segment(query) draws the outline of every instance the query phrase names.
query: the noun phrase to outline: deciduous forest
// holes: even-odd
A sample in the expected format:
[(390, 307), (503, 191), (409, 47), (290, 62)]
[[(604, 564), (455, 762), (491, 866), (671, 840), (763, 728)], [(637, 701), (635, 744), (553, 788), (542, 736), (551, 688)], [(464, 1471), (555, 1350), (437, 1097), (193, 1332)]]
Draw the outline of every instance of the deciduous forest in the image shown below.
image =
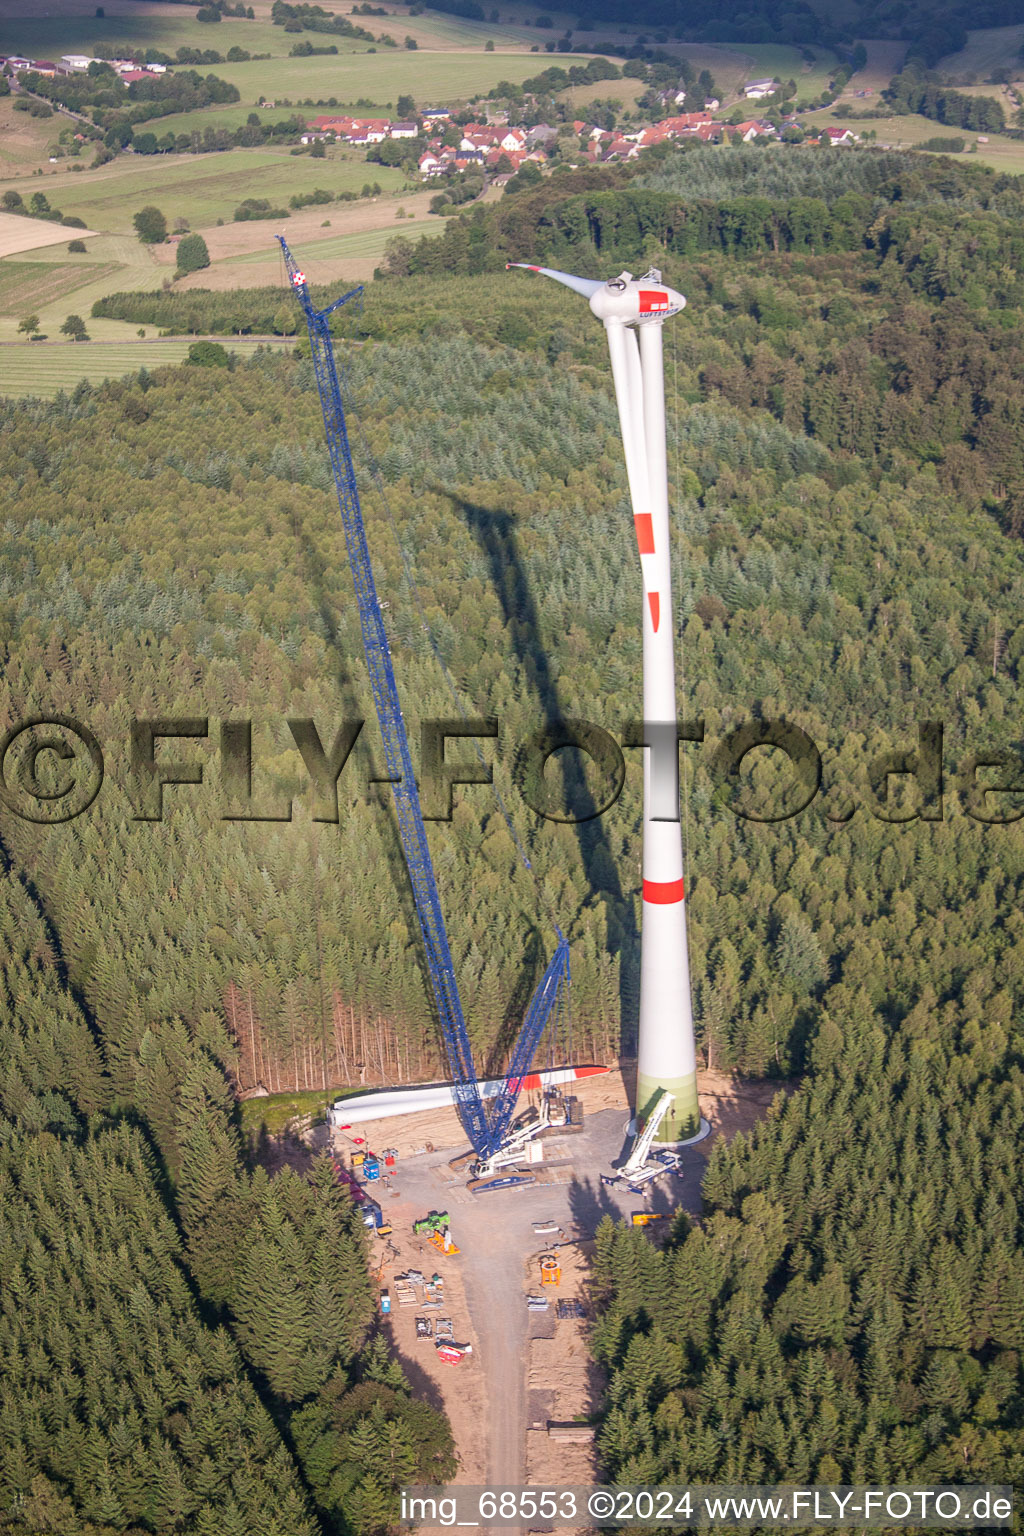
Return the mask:
[[(402, 251), (338, 326), (364, 510), (414, 754), (424, 721), (456, 716), (440, 656), (468, 713), (499, 722), (481, 748), (533, 866), (525, 871), (490, 789), (456, 786), (452, 818), (430, 823), (430, 839), (478, 1063), (499, 1070), (558, 922), (573, 946), (570, 1017), (541, 1051), (609, 1061), (632, 1050), (637, 1005), (640, 757), (626, 746), (624, 791), (600, 817), (551, 821), (531, 811), (520, 789), (523, 744), (547, 722), (579, 716), (622, 740), (639, 711), (639, 576), (603, 335), (576, 296), (501, 265), (526, 258), (589, 273), (657, 265), (690, 302), (665, 333), (682, 712), (704, 735), (682, 749), (695, 1013), (705, 1063), (791, 1082), (764, 1125), (711, 1158), (704, 1217), (657, 1252), (641, 1233), (601, 1229), (595, 1350), (611, 1374), (600, 1445), (607, 1475), (626, 1481), (1020, 1481), (1024, 1466), (1021, 1235), (1014, 1172), (1021, 1162), (1022, 772), (1017, 697), (1024, 646), (1021, 204), (1018, 184), (967, 165), (897, 155), (723, 151), (672, 154), (644, 179), (553, 177)], [(384, 772), (311, 365), (301, 342), (292, 355), (160, 371), (0, 408), (0, 471), (12, 495), (2, 579), (4, 720), (56, 712), (80, 718), (103, 744), (107, 778), (89, 810), (57, 827), (3, 814), (8, 1007), (1, 1083), (5, 1340), (3, 1497), (28, 1531), (365, 1531), (386, 1519), (390, 1469), (447, 1470), (451, 1441), (369, 1336), (372, 1303), (360, 1235), (325, 1166), (309, 1182), (253, 1168), (237, 1128), (235, 1093), (412, 1080), (443, 1073)], [(822, 755), (822, 788), (802, 810), (786, 755), (764, 746), (725, 773), (722, 746), (748, 720), (798, 726)], [(202, 780), (167, 784), (159, 820), (131, 768), (132, 718), (193, 722), (157, 759), (202, 766)], [(313, 793), (288, 720), (313, 720), (325, 750), (348, 719), (366, 720), (332, 796)], [(204, 329), (227, 295), (125, 295), (116, 313), (171, 329)], [(569, 816), (607, 789), (593, 762), (548, 767)], [(252, 720), (252, 801), (224, 771), (224, 722)], [(280, 293), (231, 294), (234, 330), (282, 307)], [(266, 1449), (254, 1470), (234, 1450), (241, 1419)], [(45, 1293), (71, 1309), (63, 1331), (48, 1326)], [(142, 1453), (164, 1470), (144, 1487), (131, 1467)], [(471, 743), (449, 741), (446, 760), (478, 765)]]

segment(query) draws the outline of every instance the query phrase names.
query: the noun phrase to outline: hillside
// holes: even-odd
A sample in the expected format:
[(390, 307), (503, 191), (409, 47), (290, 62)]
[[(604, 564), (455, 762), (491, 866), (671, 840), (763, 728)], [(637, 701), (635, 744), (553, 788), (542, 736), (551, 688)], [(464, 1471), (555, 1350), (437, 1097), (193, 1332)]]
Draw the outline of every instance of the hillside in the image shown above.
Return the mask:
[[(657, 262), (690, 303), (666, 335), (682, 715), (703, 720), (704, 743), (685, 748), (685, 827), (698, 1045), (708, 1066), (799, 1083), (759, 1129), (711, 1158), (700, 1223), (681, 1222), (661, 1257), (641, 1234), (603, 1229), (597, 1261), (601, 1313), (592, 1346), (611, 1376), (599, 1444), (607, 1475), (620, 1480), (1020, 1481), (1022, 1466), (1020, 1218), (1010, 1173), (1021, 1161), (1020, 917), (1024, 864), (1017, 694), (1024, 655), (1020, 377), (1024, 359), (1019, 183), (972, 166), (905, 155), (799, 158), (730, 149), (670, 156), (641, 183), (596, 176), (514, 194), (398, 255), (340, 331), (368, 529), (415, 754), (424, 721), (454, 715), (435, 646), (469, 714), (498, 718), (499, 738), (481, 745), (534, 868), (527, 875), (487, 788), (458, 786), (453, 817), (429, 830), (477, 1062), (499, 1070), (557, 921), (573, 945), (572, 1018), (547, 1052), (628, 1059), (636, 1031), (640, 760), (627, 748), (624, 792), (603, 814), (578, 820), (609, 788), (592, 766), (551, 786), (566, 820), (544, 820), (525, 801), (516, 754), (546, 720), (581, 716), (620, 740), (639, 710), (639, 585), (603, 336), (575, 295), (497, 266), (511, 253), (594, 272)], [(38, 1003), (7, 1011), (14, 1059), (1, 1102), (14, 1184), (57, 1209), (56, 1142), (89, 1168), (124, 1166), (125, 1202), (142, 1213), (131, 1263), (158, 1277), (199, 1361), (210, 1361), (212, 1323), (226, 1330), (221, 1367), (264, 1393), (280, 1488), (305, 1487), (290, 1529), (377, 1529), (392, 1485), (372, 1457), (398, 1438), (405, 1468), (447, 1469), (451, 1442), (368, 1338), (371, 1301), (364, 1258), (323, 1168), (311, 1183), (254, 1173), (244, 1160), (232, 1096), (259, 1084), (274, 1093), (428, 1077), (443, 1072), (389, 800), (376, 728), (365, 725), (332, 795), (312, 792), (288, 720), (313, 719), (323, 744), (373, 710), (311, 367), (302, 346), (214, 367), (159, 368), (40, 400), (2, 402), (0, 472), (9, 488), (1, 711), (12, 724), (42, 712), (77, 717), (102, 744), (107, 776), (90, 807), (58, 826), (5, 815), (10, 920), (29, 934), (13, 981)], [(0, 1466), (4, 1492), (70, 1500), (83, 1530), (127, 1530), (138, 1515), (61, 1471), (27, 1435), (24, 1459)], [(748, 721), (800, 728), (821, 753), (822, 789), (804, 808), (784, 754), (764, 748), (727, 772), (729, 734)], [(222, 297), (154, 292), (117, 301), (124, 323), (189, 328), (187, 305), (212, 318)], [(158, 759), (181, 766), (159, 806), (130, 761), (133, 718), (172, 722)], [(222, 724), (252, 720), (253, 800), (223, 778)], [(329, 1296), (299, 1278), (324, 1272), (326, 1245), (348, 1256)], [(96, 1216), (98, 1253), (115, 1244), (123, 1210)], [(271, 290), (233, 296), (250, 319), (278, 300)], [(376, 1439), (367, 1452), (354, 1417), (370, 1402)], [(227, 1458), (208, 1507), (219, 1511), (234, 1472)], [(32, 780), (14, 751), (8, 794)], [(135, 1364), (123, 1400), (145, 1394)], [(277, 1326), (282, 1292), (296, 1328)], [(15, 1350), (11, 1392), (28, 1377)]]

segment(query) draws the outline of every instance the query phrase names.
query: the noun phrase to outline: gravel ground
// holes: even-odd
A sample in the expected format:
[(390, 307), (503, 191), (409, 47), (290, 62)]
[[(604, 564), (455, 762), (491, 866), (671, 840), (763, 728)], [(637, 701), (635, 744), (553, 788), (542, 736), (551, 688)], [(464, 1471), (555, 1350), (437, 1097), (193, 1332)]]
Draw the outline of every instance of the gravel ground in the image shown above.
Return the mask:
[[(529, 1314), (523, 1292), (540, 1288), (534, 1257), (558, 1239), (535, 1234), (534, 1222), (556, 1221), (567, 1238), (589, 1239), (605, 1212), (622, 1221), (635, 1209), (673, 1210), (678, 1203), (697, 1210), (704, 1157), (695, 1149), (687, 1154), (685, 1177), (658, 1180), (648, 1204), (642, 1198), (601, 1185), (600, 1178), (625, 1149), (626, 1109), (606, 1108), (588, 1116), (582, 1133), (545, 1138), (545, 1163), (534, 1170), (544, 1183), (473, 1196), (465, 1189), (465, 1174), (454, 1175), (448, 1166), (453, 1149), (401, 1158), (391, 1188), (380, 1200), (394, 1228), (400, 1257), (388, 1264), (381, 1282), (411, 1266), (445, 1275), (457, 1337), (460, 1333), (455, 1286), (464, 1294), (474, 1358), (453, 1369), (428, 1359), (424, 1345), (413, 1346), (412, 1359), (432, 1377), (451, 1417), (463, 1463), (459, 1481), (471, 1481), (470, 1469), (496, 1485), (521, 1483), (524, 1479), (527, 1420), (526, 1362), (528, 1334), (550, 1332), (549, 1314)], [(433, 1209), (450, 1211), (452, 1236), (462, 1251), (458, 1257), (444, 1258), (433, 1248), (411, 1238), (411, 1221)], [(408, 1328), (394, 1320), (391, 1334), (404, 1358), (409, 1354), (405, 1334), (414, 1341), (414, 1308), (408, 1308)]]
[[(601, 1179), (626, 1153), (632, 1079), (616, 1070), (574, 1085), (586, 1111), (584, 1129), (576, 1134), (553, 1133), (544, 1139), (545, 1163), (533, 1169), (537, 1184), (473, 1196), (465, 1187), (467, 1173), (453, 1173), (448, 1162), (467, 1148), (454, 1109), (359, 1124), (336, 1136), (337, 1150), (398, 1148), (398, 1164), (389, 1187), (374, 1190), (393, 1227), (396, 1254), (385, 1264), (381, 1285), (409, 1267), (445, 1276), (446, 1312), (451, 1315), (457, 1341), (472, 1344), (473, 1353), (454, 1368), (439, 1362), (431, 1345), (415, 1338), (415, 1307), (393, 1308), (389, 1330), (417, 1391), (447, 1410), (460, 1456), (459, 1483), (521, 1484), (566, 1448), (539, 1444), (547, 1434), (530, 1426), (546, 1417), (565, 1418), (592, 1410), (600, 1387), (585, 1350), (571, 1347), (570, 1332), (583, 1340), (586, 1327), (554, 1320), (554, 1312), (528, 1313), (524, 1294), (540, 1290), (537, 1255), (561, 1240), (534, 1232), (534, 1223), (555, 1221), (572, 1249), (566, 1278), (556, 1295), (580, 1294), (584, 1287), (590, 1239), (604, 1213), (625, 1221), (636, 1210), (701, 1212), (700, 1188), (707, 1156), (717, 1136), (748, 1128), (763, 1115), (780, 1085), (703, 1071), (699, 1075), (700, 1107), (715, 1134), (683, 1152), (683, 1176), (658, 1179), (639, 1196), (603, 1185)], [(412, 1221), (434, 1210), (448, 1209), (459, 1256), (445, 1257), (411, 1233)], [(558, 1379), (545, 1390), (543, 1359), (558, 1366)], [(543, 1344), (566, 1330), (565, 1347)]]

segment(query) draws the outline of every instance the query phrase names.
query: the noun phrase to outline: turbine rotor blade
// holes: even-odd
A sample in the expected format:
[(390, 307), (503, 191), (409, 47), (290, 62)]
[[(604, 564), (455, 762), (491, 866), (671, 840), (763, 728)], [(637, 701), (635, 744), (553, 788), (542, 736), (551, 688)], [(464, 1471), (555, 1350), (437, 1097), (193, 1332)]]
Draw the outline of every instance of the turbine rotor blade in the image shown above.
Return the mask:
[(604, 286), (603, 281), (589, 279), (527, 263), (507, 263), (506, 270), (518, 268), (547, 276), (589, 299), (596, 291)]

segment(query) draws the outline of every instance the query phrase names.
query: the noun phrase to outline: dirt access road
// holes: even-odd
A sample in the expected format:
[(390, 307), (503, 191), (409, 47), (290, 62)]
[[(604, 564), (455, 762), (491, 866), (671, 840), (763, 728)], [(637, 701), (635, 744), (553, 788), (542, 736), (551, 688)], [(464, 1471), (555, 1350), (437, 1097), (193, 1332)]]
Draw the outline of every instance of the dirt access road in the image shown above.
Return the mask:
[[(558, 1241), (535, 1233), (533, 1224), (553, 1220), (573, 1245), (559, 1297), (585, 1291), (588, 1242), (603, 1215), (626, 1221), (634, 1210), (670, 1211), (680, 1206), (698, 1215), (705, 1162), (716, 1135), (730, 1135), (764, 1116), (778, 1085), (743, 1081), (718, 1073), (700, 1074), (701, 1112), (712, 1125), (713, 1135), (684, 1153), (683, 1177), (658, 1180), (647, 1200), (600, 1183), (627, 1147), (629, 1084), (618, 1071), (574, 1085), (585, 1107), (585, 1126), (580, 1135), (552, 1135), (545, 1140), (545, 1165), (534, 1172), (553, 1181), (473, 1197), (465, 1188), (465, 1175), (454, 1175), (447, 1164), (466, 1145), (454, 1109), (365, 1123), (337, 1136), (337, 1148), (351, 1151), (357, 1137), (374, 1150), (395, 1146), (400, 1156), (390, 1189), (380, 1189), (380, 1202), (393, 1226), (397, 1257), (386, 1265), (381, 1284), (410, 1267), (444, 1275), (446, 1304), (458, 1341), (472, 1343), (473, 1355), (454, 1368), (438, 1361), (431, 1345), (415, 1340), (415, 1307), (392, 1310), (391, 1335), (417, 1389), (447, 1410), (461, 1459), (458, 1481), (514, 1485), (538, 1473), (541, 1432), (530, 1427), (545, 1417), (570, 1418), (596, 1409), (601, 1389), (581, 1340), (561, 1343), (567, 1323), (555, 1324), (551, 1313), (528, 1313), (524, 1295), (540, 1290), (537, 1255)], [(446, 1258), (410, 1232), (413, 1221), (434, 1209), (448, 1209), (459, 1256)], [(559, 1375), (546, 1394), (543, 1360), (558, 1354)], [(554, 1467), (565, 1449), (552, 1445)]]

